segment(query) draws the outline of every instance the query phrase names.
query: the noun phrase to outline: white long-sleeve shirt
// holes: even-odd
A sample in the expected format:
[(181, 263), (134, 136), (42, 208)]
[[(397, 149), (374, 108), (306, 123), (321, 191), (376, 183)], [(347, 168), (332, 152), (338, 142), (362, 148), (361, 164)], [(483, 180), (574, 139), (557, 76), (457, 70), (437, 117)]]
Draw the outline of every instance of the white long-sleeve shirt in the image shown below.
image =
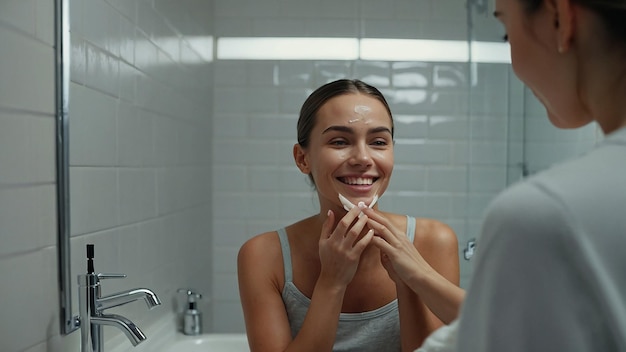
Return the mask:
[(553, 167), (509, 188), (497, 197), (489, 207), (481, 235), (477, 243), (473, 275), (462, 308), (458, 330), (457, 350), (478, 352), (525, 351), (626, 351), (626, 127), (606, 137), (596, 148), (579, 158)]

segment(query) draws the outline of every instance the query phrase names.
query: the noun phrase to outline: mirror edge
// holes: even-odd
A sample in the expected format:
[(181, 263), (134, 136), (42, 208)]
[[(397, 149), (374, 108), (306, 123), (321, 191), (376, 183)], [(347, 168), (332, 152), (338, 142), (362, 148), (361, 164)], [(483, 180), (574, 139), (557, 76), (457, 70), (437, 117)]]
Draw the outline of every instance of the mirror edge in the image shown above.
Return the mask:
[(69, 0), (54, 0), (55, 76), (55, 99), (56, 121), (56, 163), (57, 185), (57, 250), (60, 315), (60, 335), (66, 335), (78, 329), (80, 323), (78, 316), (73, 316), (72, 311), (70, 243), (70, 209), (69, 186), (69, 126), (68, 122), (70, 53)]

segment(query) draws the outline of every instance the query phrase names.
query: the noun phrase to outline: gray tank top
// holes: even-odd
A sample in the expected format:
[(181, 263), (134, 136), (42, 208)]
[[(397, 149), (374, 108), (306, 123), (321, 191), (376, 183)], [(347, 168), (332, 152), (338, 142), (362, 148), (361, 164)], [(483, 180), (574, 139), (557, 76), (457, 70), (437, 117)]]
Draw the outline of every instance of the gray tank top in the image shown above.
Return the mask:
[[(358, 313), (340, 313), (337, 331), (333, 351), (345, 351), (364, 352), (401, 351), (398, 304), (396, 299), (382, 307), (369, 311)], [(283, 262), (285, 274), (285, 282), (282, 295), (288, 316), (291, 329), (292, 337), (295, 337), (302, 325), (311, 300), (303, 294), (293, 283), (291, 256), (289, 244), (286, 232), (283, 227), (277, 231), (279, 236), (283, 257)], [(415, 230), (415, 218), (407, 215), (407, 237), (413, 242)]]

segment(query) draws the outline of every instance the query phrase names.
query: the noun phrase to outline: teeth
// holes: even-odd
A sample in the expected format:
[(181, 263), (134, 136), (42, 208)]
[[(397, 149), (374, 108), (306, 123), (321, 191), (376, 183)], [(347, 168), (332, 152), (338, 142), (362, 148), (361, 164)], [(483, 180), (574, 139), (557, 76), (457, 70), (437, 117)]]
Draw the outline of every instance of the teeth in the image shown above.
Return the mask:
[(344, 183), (350, 184), (361, 185), (370, 185), (373, 183), (373, 179), (371, 178), (350, 177), (349, 177), (346, 177), (343, 179)]

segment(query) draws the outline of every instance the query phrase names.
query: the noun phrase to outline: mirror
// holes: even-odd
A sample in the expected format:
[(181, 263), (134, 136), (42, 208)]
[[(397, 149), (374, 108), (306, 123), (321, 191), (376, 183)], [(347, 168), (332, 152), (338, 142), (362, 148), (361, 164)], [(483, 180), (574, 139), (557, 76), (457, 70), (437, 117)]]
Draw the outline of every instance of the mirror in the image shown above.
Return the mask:
[[(478, 234), (483, 208), (500, 189), (522, 177), (524, 168), (531, 174), (574, 150), (583, 150), (594, 134), (568, 137), (546, 128), (545, 112), (511, 72), (510, 65), (468, 49), (502, 47), (500, 26), (483, 5), (467, 14), (465, 5), (457, 1), (396, 1), (397, 8), (370, 1), (348, 1), (339, 5), (326, 1), (246, 1), (246, 9), (233, 0), (99, 0), (79, 1), (57, 0), (59, 115), (59, 250), (63, 321), (66, 332), (75, 328), (72, 312), (76, 313), (76, 275), (84, 271), (85, 243), (94, 243), (96, 271), (128, 274), (128, 279), (106, 281), (104, 291), (146, 286), (158, 293), (164, 305), (144, 319), (152, 321), (176, 309), (177, 288), (193, 288), (208, 298), (201, 301), (207, 331), (243, 332), (236, 276), (236, 254), (241, 243), (254, 234), (278, 228), (317, 210), (307, 180), (294, 166), (291, 154), (298, 111), (306, 96), (321, 84), (342, 77), (361, 78), (379, 87), (389, 100), (397, 125), (396, 162), (392, 184), (380, 202), (387, 210), (441, 219), (456, 229), (462, 247)], [(261, 57), (280, 53), (276, 38), (336, 38), (340, 49), (355, 48), (343, 57)], [(251, 37), (272, 39), (259, 51), (248, 45), (239, 50), (257, 55), (243, 59), (228, 45)], [(403, 53), (417, 56), (385, 57), (399, 43)], [(463, 259), (462, 283), (472, 274), (468, 262)], [(434, 44), (439, 45), (432, 56), (422, 56)], [(460, 56), (433, 56), (439, 53), (455, 53), (461, 48)], [(145, 313), (141, 307), (131, 313), (141, 318)], [(419, 50), (407, 50), (415, 44)]]
[(77, 329), (79, 325), (77, 318), (72, 312), (72, 299), (70, 238), (69, 175), (69, 123), (68, 119), (69, 103), (69, 11), (69, 0), (55, 0), (55, 90), (56, 120), (57, 148), (56, 156), (57, 162), (57, 205), (58, 223), (57, 237), (60, 317), (61, 334), (68, 334)]

